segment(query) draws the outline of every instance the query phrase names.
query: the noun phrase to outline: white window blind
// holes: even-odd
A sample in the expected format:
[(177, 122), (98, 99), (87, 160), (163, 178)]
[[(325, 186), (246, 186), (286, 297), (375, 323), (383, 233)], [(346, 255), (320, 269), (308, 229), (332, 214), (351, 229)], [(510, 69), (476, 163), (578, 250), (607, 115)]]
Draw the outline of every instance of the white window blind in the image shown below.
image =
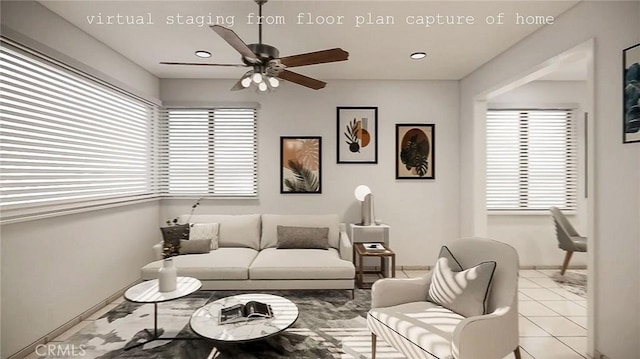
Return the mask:
[(155, 113), (153, 105), (114, 89), (44, 57), (13, 46), (3, 41), (0, 47), (0, 207), (4, 217), (19, 213), (23, 215), (39, 213), (54, 209), (58, 210), (88, 206), (88, 202), (100, 203), (138, 199), (156, 195), (154, 176), (154, 157), (152, 124)]
[(162, 110), (160, 132), (161, 165), (160, 172), (162, 194), (170, 196), (209, 196), (232, 197), (257, 197), (257, 111), (253, 108), (168, 108)]
[(577, 182), (576, 136), (571, 110), (563, 109), (551, 110), (488, 110), (487, 118), (487, 210), (546, 210), (553, 205), (567, 210), (576, 209)]

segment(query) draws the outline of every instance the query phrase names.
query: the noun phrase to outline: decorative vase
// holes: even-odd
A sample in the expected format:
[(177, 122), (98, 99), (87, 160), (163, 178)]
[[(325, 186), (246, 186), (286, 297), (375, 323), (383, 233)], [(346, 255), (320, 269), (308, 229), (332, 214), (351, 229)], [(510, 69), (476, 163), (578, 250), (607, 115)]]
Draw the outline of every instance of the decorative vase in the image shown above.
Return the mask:
[(174, 265), (172, 258), (166, 258), (163, 262), (163, 266), (159, 270), (159, 292), (171, 292), (176, 290), (177, 278), (177, 271)]

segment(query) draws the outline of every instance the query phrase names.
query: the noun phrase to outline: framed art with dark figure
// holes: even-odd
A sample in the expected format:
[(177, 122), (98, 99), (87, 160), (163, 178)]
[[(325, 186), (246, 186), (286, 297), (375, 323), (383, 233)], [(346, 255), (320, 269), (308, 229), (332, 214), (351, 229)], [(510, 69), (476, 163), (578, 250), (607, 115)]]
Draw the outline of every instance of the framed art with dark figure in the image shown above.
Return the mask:
[(623, 143), (640, 142), (640, 43), (623, 50)]
[(281, 170), (280, 191), (282, 194), (291, 193), (321, 193), (321, 137), (315, 137), (305, 136), (301, 137), (283, 136), (280, 139), (280, 158)]
[(378, 160), (378, 107), (337, 107), (337, 163), (372, 164), (376, 164)]
[(396, 124), (396, 179), (435, 179), (435, 124)]

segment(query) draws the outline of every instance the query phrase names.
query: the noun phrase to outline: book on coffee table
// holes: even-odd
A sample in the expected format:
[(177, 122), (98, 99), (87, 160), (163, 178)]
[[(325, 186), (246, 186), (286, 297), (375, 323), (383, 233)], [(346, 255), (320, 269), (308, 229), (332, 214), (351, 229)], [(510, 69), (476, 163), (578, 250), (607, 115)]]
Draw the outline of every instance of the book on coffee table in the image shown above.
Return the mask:
[(247, 321), (257, 319), (272, 318), (273, 314), (271, 306), (265, 303), (254, 301), (250, 301), (244, 304), (241, 303), (220, 309), (219, 324), (237, 323), (238, 322)]
[(368, 251), (384, 251), (385, 249), (385, 247), (380, 243), (363, 243), (364, 248)]

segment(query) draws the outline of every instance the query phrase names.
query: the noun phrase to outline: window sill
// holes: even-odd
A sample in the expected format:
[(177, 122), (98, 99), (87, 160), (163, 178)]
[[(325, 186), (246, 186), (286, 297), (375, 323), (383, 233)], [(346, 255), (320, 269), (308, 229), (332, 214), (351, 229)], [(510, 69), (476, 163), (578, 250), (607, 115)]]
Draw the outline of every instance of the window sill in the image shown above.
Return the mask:
[(209, 200), (213, 201), (218, 200), (257, 200), (259, 199), (257, 195), (252, 196), (246, 195), (248, 196), (214, 196), (208, 195), (201, 196), (193, 195), (195, 196), (181, 195), (174, 195), (176, 196), (168, 195), (160, 195), (159, 198), (161, 200)]
[[(551, 216), (551, 213), (547, 210), (534, 210), (512, 211), (505, 211), (487, 210), (487, 215), (490, 216)], [(562, 213), (568, 216), (573, 216), (577, 215), (577, 210), (563, 210)]]
[(81, 207), (66, 205), (55, 206), (56, 208), (38, 212), (33, 210), (27, 211), (14, 210), (12, 211), (5, 211), (0, 218), (0, 225), (4, 225), (43, 219), (61, 216), (80, 213), (100, 210), (149, 202), (158, 201), (158, 197), (154, 195), (150, 195), (131, 199), (117, 201), (109, 200), (90, 202), (87, 203)]

